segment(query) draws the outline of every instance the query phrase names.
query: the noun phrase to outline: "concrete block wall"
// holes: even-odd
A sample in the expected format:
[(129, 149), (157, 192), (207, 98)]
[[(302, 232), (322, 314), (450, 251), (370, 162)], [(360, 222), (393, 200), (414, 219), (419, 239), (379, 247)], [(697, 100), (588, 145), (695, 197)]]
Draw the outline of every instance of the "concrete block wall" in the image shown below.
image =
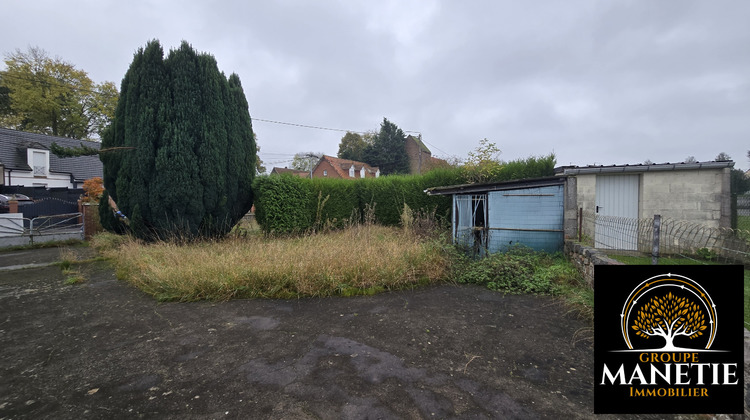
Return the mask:
[(584, 211), (595, 211), (596, 176), (594, 175), (576, 176), (577, 184), (577, 193), (578, 207), (584, 209)]
[(570, 260), (583, 276), (589, 286), (593, 288), (594, 280), (594, 269), (596, 265), (624, 265), (624, 264), (608, 257), (600, 251), (590, 247), (585, 246), (571, 240), (566, 240), (564, 246), (564, 251)]
[[(666, 171), (640, 172), (639, 191), (639, 218), (649, 219), (658, 214), (665, 218), (696, 223), (713, 228), (730, 227), (731, 219), (730, 168)], [(582, 208), (586, 211), (594, 211), (596, 204), (596, 184), (597, 174), (578, 174), (576, 178), (577, 207)]]
[(728, 168), (693, 171), (672, 171), (645, 173), (641, 174), (639, 218), (649, 218), (658, 213), (664, 218), (668, 218), (676, 220), (684, 220), (715, 228), (723, 227), (726, 222), (722, 220), (724, 194), (728, 195), (730, 191), (724, 191), (725, 172), (729, 172)]

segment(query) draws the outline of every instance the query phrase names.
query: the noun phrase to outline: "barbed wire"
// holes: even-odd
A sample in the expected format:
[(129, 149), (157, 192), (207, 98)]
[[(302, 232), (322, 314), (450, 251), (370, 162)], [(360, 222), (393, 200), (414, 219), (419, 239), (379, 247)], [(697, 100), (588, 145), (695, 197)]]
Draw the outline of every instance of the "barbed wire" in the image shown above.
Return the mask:
[[(663, 218), (660, 223), (659, 242), (659, 254), (663, 256), (673, 255), (704, 263), (713, 261), (720, 262), (739, 263), (750, 265), (750, 230), (712, 227), (696, 222)], [(591, 211), (583, 211), (580, 221), (582, 242), (600, 249), (609, 250), (618, 254), (651, 255), (654, 245), (654, 218), (641, 219), (599, 215)]]

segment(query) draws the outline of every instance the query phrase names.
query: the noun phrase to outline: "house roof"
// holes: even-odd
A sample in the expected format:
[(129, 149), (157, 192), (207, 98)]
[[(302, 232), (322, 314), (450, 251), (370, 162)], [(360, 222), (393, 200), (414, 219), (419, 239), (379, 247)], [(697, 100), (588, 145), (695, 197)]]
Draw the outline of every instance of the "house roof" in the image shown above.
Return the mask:
[[(0, 162), (6, 169), (30, 171), (26, 150), (30, 148), (49, 150), (53, 142), (63, 147), (79, 147), (82, 143), (87, 146), (99, 149), (100, 143), (83, 140), (79, 140), (19, 131), (0, 127)], [(70, 174), (75, 182), (80, 182), (95, 177), (102, 177), (103, 173), (102, 163), (98, 156), (88, 156), (61, 158), (50, 153), (50, 173)]]
[(326, 155), (323, 155), (316, 166), (316, 169), (322, 162), (327, 161), (332, 166), (339, 176), (343, 178), (351, 178), (349, 175), (349, 170), (353, 165), (355, 171), (360, 171), (363, 167), (366, 172), (374, 175), (379, 171), (379, 167), (373, 167), (366, 163), (362, 162), (345, 159), (342, 159)]
[(282, 168), (274, 167), (271, 172), (271, 174), (279, 174), (277, 175), (286, 174), (290, 174), (298, 176), (302, 178), (309, 178), (310, 176), (310, 172), (308, 171), (296, 170), (297, 169)]
[(710, 161), (708, 162), (692, 162), (649, 164), (644, 164), (600, 166), (591, 165), (582, 167), (572, 166), (559, 167), (554, 170), (557, 175), (573, 175), (596, 174), (610, 174), (633, 173), (665, 171), (692, 170), (734, 168), (735, 161)]
[(550, 186), (557, 185), (562, 185), (567, 181), (565, 177), (556, 176), (548, 177), (519, 180), (478, 184), (466, 184), (450, 186), (428, 188), (425, 192), (429, 195), (445, 195), (460, 194), (483, 193), (495, 191), (511, 190), (525, 188)]
[(412, 139), (422, 151), (431, 154), (431, 152), (422, 141), (420, 137), (415, 137), (411, 135), (409, 135), (408, 137), (407, 135), (407, 140)]

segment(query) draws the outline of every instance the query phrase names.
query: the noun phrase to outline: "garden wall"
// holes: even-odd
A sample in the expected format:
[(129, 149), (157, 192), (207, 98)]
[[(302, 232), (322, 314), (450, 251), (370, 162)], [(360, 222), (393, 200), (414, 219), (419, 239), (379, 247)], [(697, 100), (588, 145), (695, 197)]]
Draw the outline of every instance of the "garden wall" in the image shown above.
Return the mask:
[(581, 273), (589, 286), (593, 287), (594, 281), (594, 269), (595, 265), (624, 265), (624, 264), (609, 257), (605, 254), (597, 249), (585, 246), (571, 240), (565, 240), (564, 251), (570, 260)]

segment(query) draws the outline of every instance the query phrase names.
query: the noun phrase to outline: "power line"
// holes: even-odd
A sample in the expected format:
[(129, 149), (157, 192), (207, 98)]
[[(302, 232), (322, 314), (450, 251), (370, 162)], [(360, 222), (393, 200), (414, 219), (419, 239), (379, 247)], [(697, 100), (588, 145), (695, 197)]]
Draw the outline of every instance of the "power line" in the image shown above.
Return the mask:
[[(359, 131), (346, 129), (332, 128), (316, 126), (309, 125), (296, 123), (284, 122), (280, 121), (257, 118), (252, 118), (253, 121), (258, 121), (277, 124), (293, 126), (305, 128), (324, 130), (333, 131), (345, 132), (349, 132), (359, 134), (367, 134), (367, 131)], [(411, 133), (422, 134), (417, 131), (411, 131), (401, 130), (405, 133)]]
[(257, 153), (261, 155), (268, 155), (282, 157), (294, 156), (296, 154), (289, 153), (285, 153), (267, 152), (261, 151)]
[(446, 152), (442, 150), (433, 144), (432, 144), (428, 142), (423, 139), (421, 139), (422, 141), (430, 146), (435, 149), (442, 153), (446, 156), (448, 156), (450, 155)]
[[(32, 82), (52, 84), (73, 90), (99, 95), (103, 97), (113, 97), (113, 95), (98, 91), (74, 86), (74, 85), (55, 80), (54, 77), (49, 78), (45, 77), (46, 80), (41, 80), (8, 73), (6, 72), (1, 72), (0, 77), (5, 77)], [(322, 130), (344, 132), (350, 132), (358, 134), (366, 134), (369, 132), (345, 129), (333, 128), (294, 123), (272, 120), (257, 118), (252, 118), (253, 121), (257, 121), (305, 128)], [(446, 155), (449, 154), (436, 146), (422, 139), (423, 142)], [(401, 130), (405, 133), (412, 133), (421, 135), (421, 131)]]

